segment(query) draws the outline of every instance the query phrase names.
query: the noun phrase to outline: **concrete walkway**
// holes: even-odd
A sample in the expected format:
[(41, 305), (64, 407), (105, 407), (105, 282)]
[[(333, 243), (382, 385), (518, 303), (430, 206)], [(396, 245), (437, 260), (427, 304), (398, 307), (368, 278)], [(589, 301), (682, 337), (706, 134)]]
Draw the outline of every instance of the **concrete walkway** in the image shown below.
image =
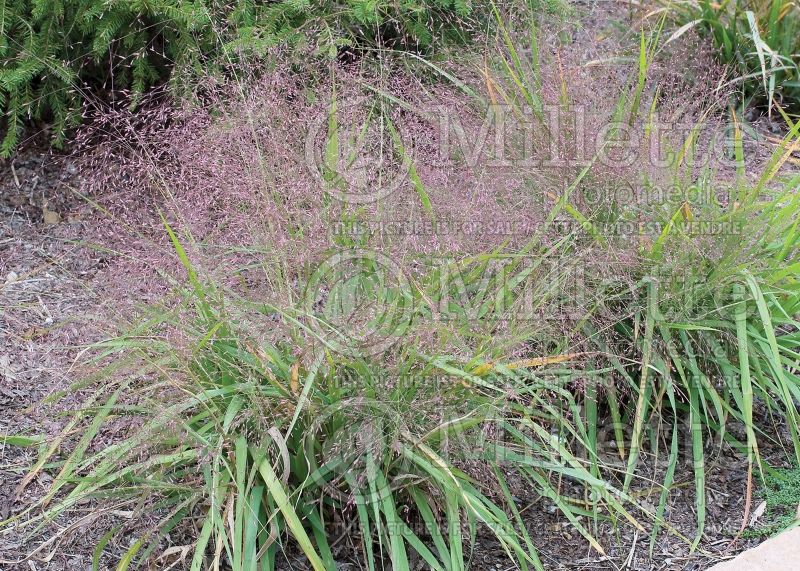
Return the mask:
[(744, 552), (732, 560), (718, 564), (707, 571), (795, 571), (800, 570), (800, 528), (796, 528), (770, 539), (756, 547)]

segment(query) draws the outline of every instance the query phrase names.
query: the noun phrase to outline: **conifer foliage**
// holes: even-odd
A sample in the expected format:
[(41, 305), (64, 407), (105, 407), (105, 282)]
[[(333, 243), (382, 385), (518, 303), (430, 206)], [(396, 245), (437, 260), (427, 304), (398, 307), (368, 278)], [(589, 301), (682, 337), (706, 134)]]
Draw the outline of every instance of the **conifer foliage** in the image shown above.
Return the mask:
[(84, 106), (93, 100), (130, 92), (134, 103), (147, 88), (174, 76), (176, 70), (208, 72), (215, 64), (234, 65), (242, 54), (261, 54), (275, 44), (312, 45), (319, 53), (333, 55), (346, 46), (363, 47), (378, 45), (399, 49), (426, 50), (439, 39), (452, 41), (466, 36), (475, 28), (475, 13), (470, 0), (354, 0), (343, 2), (327, 0), (0, 0), (0, 130), (5, 131), (0, 148), (1, 156), (11, 155), (27, 122), (45, 120), (52, 124), (54, 143), (63, 144), (66, 131), (80, 122)]

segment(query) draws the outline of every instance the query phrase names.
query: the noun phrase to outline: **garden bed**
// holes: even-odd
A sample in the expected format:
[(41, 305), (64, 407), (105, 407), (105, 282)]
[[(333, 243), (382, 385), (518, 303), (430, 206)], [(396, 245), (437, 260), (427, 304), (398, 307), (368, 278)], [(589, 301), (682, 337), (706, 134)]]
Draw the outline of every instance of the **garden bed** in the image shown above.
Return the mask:
[[(204, 83), (200, 106), (163, 104), (163, 91), (145, 99), (135, 113), (118, 104), (80, 132), (81, 151), (63, 155), (29, 143), (0, 164), (0, 436), (14, 436), (0, 443), (0, 523), (0, 568), (62, 570), (124, 567), (133, 561), (147, 569), (199, 568), (214, 558), (225, 568), (244, 569), (258, 546), (281, 569), (334, 568), (360, 570), (367, 559), (389, 568), (428, 569), (438, 556), (446, 567), (486, 570), (518, 568), (699, 571), (758, 543), (771, 515), (755, 510), (763, 495), (753, 454), (768, 467), (791, 467), (794, 413), (793, 386), (795, 230), (796, 129), (753, 104), (744, 116), (726, 114), (732, 92), (701, 37), (687, 28), (664, 45), (658, 21), (629, 5), (577, 5), (579, 19), (531, 41), (523, 19), (499, 25), (479, 66), (469, 58), (427, 62), (417, 54), (388, 72), (357, 50), (332, 58), (330, 78), (289, 58), (241, 83)], [(525, 168), (438, 162), (442, 135), (420, 111), (439, 105), (458, 117), (469, 139), (480, 133), (480, 104), (488, 102), (517, 118), (562, 109), (574, 120), (555, 135), (532, 128), (533, 156), (599, 132), (615, 105), (609, 94), (623, 93), (617, 104), (630, 128), (652, 133), (655, 108), (689, 130), (670, 140), (680, 158), (674, 171), (638, 161)], [(442, 270), (434, 262), (459, 256), (493, 278), (479, 260), (505, 249), (558, 256), (556, 265), (535, 265), (531, 275), (575, 272), (590, 295), (577, 295), (569, 279), (536, 285), (541, 320), (460, 325), (461, 314), (432, 318)], [(371, 248), (371, 264), (389, 268), (399, 287), (368, 275), (363, 290), (379, 286), (395, 308), (414, 301), (400, 336), (326, 337), (327, 328), (353, 325), (337, 311), (347, 291), (324, 273), (332, 245), (340, 258)], [(349, 409), (383, 410), (383, 394), (366, 404), (344, 382), (385, 375), (424, 381), (417, 401), (391, 384), (368, 386), (391, 396), (386, 423), (409, 419), (409, 426), (373, 443), (384, 456), (379, 478), (397, 476), (390, 501), (358, 501), (375, 471), (318, 473), (307, 466), (341, 453), (339, 438), (356, 440), (375, 426)], [(698, 301), (684, 294), (683, 271), (712, 276), (715, 270), (753, 277), (754, 298), (741, 303), (733, 297), (702, 315), (660, 315)], [(365, 125), (360, 134), (406, 169), (406, 185), (366, 201), (383, 182), (385, 163), (366, 162), (342, 175), (338, 136), (348, 120)], [(691, 233), (692, 223), (748, 221), (742, 210), (766, 227), (751, 234)], [(447, 458), (439, 433), (464, 424), (464, 435), (489, 446)], [(634, 189), (641, 174), (645, 195), (627, 215), (625, 200), (591, 202), (594, 190)], [(632, 284), (633, 298), (591, 299), (605, 278), (616, 288)], [(717, 140), (727, 144), (709, 165), (683, 167), (687, 155), (709, 151)], [(648, 192), (674, 188), (700, 195), (676, 201)], [(391, 236), (353, 232), (353, 221), (397, 232)], [(372, 98), (379, 102), (380, 133), (369, 131)], [(653, 265), (667, 290), (646, 289)], [(210, 394), (199, 412), (182, 399)], [(746, 352), (754, 363), (752, 376), (738, 371)], [(635, 238), (604, 229), (639, 226)], [(495, 406), (504, 414), (462, 422)], [(492, 159), (494, 150), (478, 149), (475, 160)], [(320, 416), (342, 430), (331, 436)], [(410, 233), (397, 230), (410, 220), (418, 223)], [(375, 451), (356, 453), (355, 467)], [(786, 381), (770, 359), (785, 364)], [(464, 414), (447, 423), (431, 417)], [(423, 392), (440, 377), (442, 389)], [(469, 529), (476, 514), (485, 522)]]

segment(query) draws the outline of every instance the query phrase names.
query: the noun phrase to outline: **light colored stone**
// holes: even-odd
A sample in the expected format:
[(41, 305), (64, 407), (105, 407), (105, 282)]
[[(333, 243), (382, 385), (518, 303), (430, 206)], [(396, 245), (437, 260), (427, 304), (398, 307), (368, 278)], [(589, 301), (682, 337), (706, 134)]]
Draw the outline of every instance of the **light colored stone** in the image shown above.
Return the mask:
[(742, 553), (734, 559), (713, 566), (707, 571), (793, 571), (800, 570), (800, 528), (795, 528), (770, 539), (756, 547)]

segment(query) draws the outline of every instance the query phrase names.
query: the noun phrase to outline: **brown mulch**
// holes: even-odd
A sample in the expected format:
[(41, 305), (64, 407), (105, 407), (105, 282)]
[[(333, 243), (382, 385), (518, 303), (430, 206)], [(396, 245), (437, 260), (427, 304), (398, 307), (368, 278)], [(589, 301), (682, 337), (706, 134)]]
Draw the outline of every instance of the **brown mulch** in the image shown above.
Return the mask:
[[(92, 234), (93, 221), (88, 215), (89, 209), (67, 188), (75, 173), (69, 161), (62, 156), (34, 147), (0, 163), (0, 323), (0, 433), (53, 437), (61, 430), (62, 418), (43, 413), (42, 400), (63, 390), (76, 380), (72, 374), (73, 364), (82, 346), (95, 340), (99, 313), (97, 292), (92, 281), (98, 270), (106, 265), (106, 256), (83, 247), (77, 242)], [(9, 569), (91, 569), (91, 555), (101, 530), (90, 526), (80, 527), (63, 536), (63, 543), (55, 536), (74, 522), (61, 520), (49, 532), (57, 539), (37, 553), (30, 563), (4, 565)], [(0, 445), (0, 521), (18, 512), (46, 491), (51, 480), (47, 473), (40, 474), (18, 498), (17, 484), (36, 459), (38, 449)], [(37, 540), (29, 541), (25, 529), (6, 528), (0, 534), (0, 560), (16, 560), (37, 547)], [(60, 404), (62, 410), (70, 407), (68, 398)], [(77, 509), (71, 516), (77, 520), (80, 516)]]

